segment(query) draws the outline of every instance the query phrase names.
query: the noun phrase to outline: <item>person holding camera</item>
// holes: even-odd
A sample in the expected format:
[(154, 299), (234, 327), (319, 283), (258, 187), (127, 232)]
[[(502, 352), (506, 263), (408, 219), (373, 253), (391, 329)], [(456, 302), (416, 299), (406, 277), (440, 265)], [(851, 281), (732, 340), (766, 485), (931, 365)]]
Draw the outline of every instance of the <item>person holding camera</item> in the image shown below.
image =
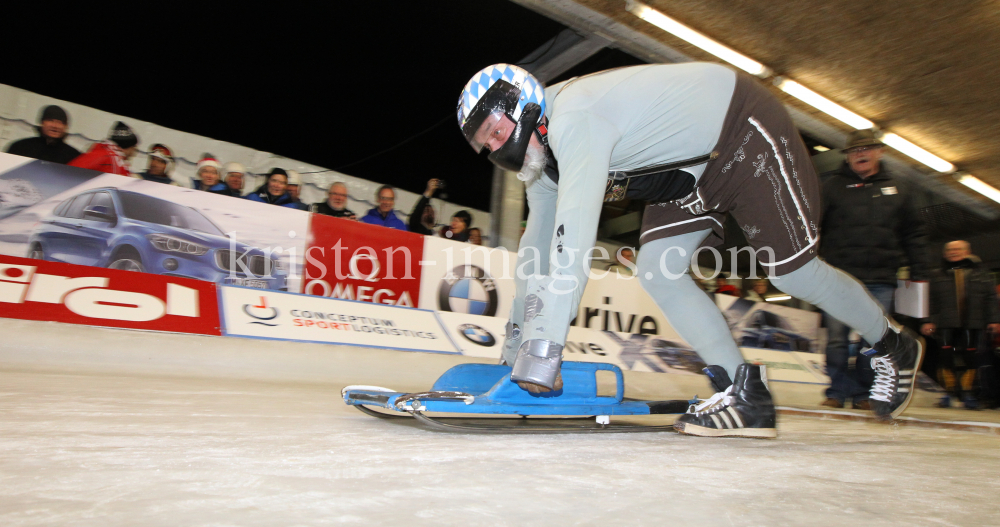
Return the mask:
[(436, 215), (430, 201), (436, 191), (445, 187), (445, 181), (433, 178), (427, 182), (427, 186), (424, 192), (412, 211), (409, 217), (408, 227), (410, 232), (426, 235), (435, 235), (434, 229), (436, 222)]

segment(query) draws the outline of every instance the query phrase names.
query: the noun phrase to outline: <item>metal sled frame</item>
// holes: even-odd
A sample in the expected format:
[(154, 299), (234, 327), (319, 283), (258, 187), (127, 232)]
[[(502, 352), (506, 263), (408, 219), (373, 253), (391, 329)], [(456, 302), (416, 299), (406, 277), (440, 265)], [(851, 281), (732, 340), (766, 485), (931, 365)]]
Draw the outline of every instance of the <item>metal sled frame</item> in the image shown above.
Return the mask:
[[(453, 367), (443, 374), (428, 392), (402, 393), (375, 386), (348, 386), (341, 391), (346, 404), (354, 406), (364, 413), (386, 419), (401, 419), (425, 428), (441, 431), (465, 433), (520, 434), (657, 432), (674, 430), (670, 425), (652, 426), (617, 422), (611, 424), (611, 416), (645, 416), (659, 414), (679, 414), (688, 411), (689, 401), (633, 401), (624, 399), (624, 381), (621, 369), (614, 365), (601, 363), (563, 362), (562, 369), (564, 387), (560, 391), (532, 395), (510, 380), (511, 367), (500, 365), (466, 364)], [(615, 397), (597, 396), (597, 371), (614, 372), (617, 384)], [(446, 417), (432, 416), (428, 413), (453, 414)]]

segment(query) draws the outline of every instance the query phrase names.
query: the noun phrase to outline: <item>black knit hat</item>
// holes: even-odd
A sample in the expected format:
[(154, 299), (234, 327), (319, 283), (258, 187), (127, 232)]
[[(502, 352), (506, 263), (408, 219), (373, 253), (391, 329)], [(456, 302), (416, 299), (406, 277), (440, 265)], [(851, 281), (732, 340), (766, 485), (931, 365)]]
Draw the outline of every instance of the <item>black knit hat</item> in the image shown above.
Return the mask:
[(271, 169), (267, 176), (267, 179), (270, 179), (270, 177), (276, 174), (284, 175), (287, 181), (288, 176), (287, 172), (284, 169), (275, 167)]
[(39, 120), (40, 123), (48, 120), (58, 120), (67, 125), (69, 124), (68, 115), (64, 109), (55, 105), (48, 105), (42, 111)]
[(109, 135), (109, 139), (123, 149), (127, 149), (137, 145), (139, 141), (138, 137), (130, 127), (121, 121), (116, 122)]

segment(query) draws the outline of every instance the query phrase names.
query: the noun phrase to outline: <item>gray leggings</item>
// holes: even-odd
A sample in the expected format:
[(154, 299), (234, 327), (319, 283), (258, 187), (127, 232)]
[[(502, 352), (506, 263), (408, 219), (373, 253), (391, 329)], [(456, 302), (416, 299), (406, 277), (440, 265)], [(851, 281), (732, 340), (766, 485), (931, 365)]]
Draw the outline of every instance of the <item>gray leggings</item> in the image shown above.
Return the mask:
[[(658, 305), (672, 326), (707, 363), (722, 366), (734, 377), (736, 368), (743, 360), (724, 317), (713, 301), (694, 281), (690, 275), (691, 255), (712, 231), (706, 230), (657, 240), (643, 245), (637, 260), (638, 273), (642, 286)], [(779, 277), (772, 277), (772, 283), (782, 292), (815, 305), (857, 331), (871, 344), (880, 341), (887, 328), (887, 322), (881, 307), (856, 279), (818, 259), (813, 259), (795, 271)]]

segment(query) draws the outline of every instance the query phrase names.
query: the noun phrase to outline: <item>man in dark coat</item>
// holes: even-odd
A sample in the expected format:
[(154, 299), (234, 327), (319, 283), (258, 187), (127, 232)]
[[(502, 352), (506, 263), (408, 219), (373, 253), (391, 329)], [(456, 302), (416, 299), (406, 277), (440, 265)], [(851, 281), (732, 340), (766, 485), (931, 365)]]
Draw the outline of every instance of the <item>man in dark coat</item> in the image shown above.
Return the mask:
[(993, 279), (989, 272), (971, 252), (970, 243), (958, 239), (944, 246), (944, 259), (942, 268), (932, 276), (930, 296), (930, 318), (921, 326), (921, 333), (929, 336), (936, 333), (941, 346), (938, 374), (939, 381), (948, 393), (939, 402), (939, 407), (950, 407), (950, 395), (954, 395), (962, 401), (966, 408), (978, 409), (978, 403), (972, 391), (977, 367), (976, 355), (984, 336), (984, 329), (988, 328), (995, 333), (1000, 329), (1000, 308)]
[(313, 212), (334, 217), (346, 218), (352, 220), (356, 220), (356, 214), (346, 207), (349, 195), (348, 190), (345, 184), (341, 182), (334, 182), (328, 190), (328, 200), (324, 202), (314, 204), (314, 208)]
[(6, 151), (11, 154), (38, 159), (55, 163), (65, 164), (79, 156), (80, 152), (63, 141), (67, 133), (69, 120), (66, 111), (57, 105), (51, 105), (44, 108), (40, 116), (40, 124), (37, 128), (38, 136), (13, 142)]
[[(913, 280), (926, 280), (929, 267), (926, 230), (920, 217), (917, 197), (904, 182), (892, 177), (880, 162), (883, 146), (872, 130), (858, 130), (852, 134), (844, 151), (847, 159), (838, 170), (823, 175), (823, 205), (820, 254), (829, 264), (852, 275), (862, 282), (887, 313), (891, 313), (898, 268), (909, 265)], [(829, 337), (826, 353), (827, 372), (831, 379), (823, 406), (841, 408), (849, 400), (854, 408), (867, 409), (869, 393), (874, 377), (868, 360), (856, 360), (856, 369), (849, 369), (848, 335), (851, 328), (827, 314), (823, 314)]]

